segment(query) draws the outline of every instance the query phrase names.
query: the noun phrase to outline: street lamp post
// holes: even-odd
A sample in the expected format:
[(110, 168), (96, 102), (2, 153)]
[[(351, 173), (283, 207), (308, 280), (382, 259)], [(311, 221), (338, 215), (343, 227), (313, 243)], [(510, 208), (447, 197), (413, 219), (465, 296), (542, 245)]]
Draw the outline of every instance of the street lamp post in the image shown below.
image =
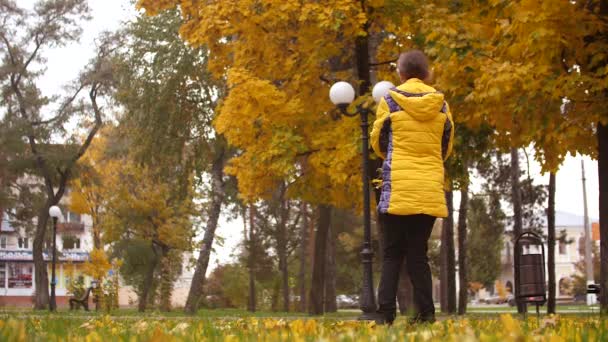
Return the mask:
[[(377, 308), (375, 299), (372, 268), (373, 254), (371, 243), (371, 226), (369, 160), (369, 151), (368, 116), (372, 110), (362, 105), (358, 105), (354, 114), (347, 111), (349, 104), (353, 102), (355, 97), (355, 90), (348, 82), (337, 82), (330, 88), (330, 99), (340, 110), (342, 114), (349, 117), (353, 117), (359, 114), (361, 122), (362, 156), (362, 175), (364, 239), (361, 254), (363, 269), (363, 275), (362, 292), (360, 298), (360, 307), (363, 312), (359, 320), (374, 320), (374, 314)], [(372, 94), (375, 101), (378, 102), (394, 85), (387, 81), (383, 81), (376, 84), (373, 89)]]
[(57, 255), (56, 242), (56, 228), (58, 219), (62, 216), (62, 212), (58, 206), (53, 206), (49, 208), (49, 214), (52, 218), (53, 222), (53, 232), (52, 255), (52, 271), (50, 287), (51, 286), (50, 304), (49, 302), (50, 311), (56, 311), (56, 295), (55, 291), (56, 285), (56, 259)]

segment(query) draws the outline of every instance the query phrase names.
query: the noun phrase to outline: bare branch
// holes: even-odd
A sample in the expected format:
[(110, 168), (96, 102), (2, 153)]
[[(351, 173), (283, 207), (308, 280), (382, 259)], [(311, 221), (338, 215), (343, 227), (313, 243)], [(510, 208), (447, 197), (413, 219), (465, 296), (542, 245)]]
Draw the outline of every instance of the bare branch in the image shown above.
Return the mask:
[(35, 47), (34, 50), (31, 54), (26, 61), (22, 67), (20, 72), (18, 74), (16, 82), (19, 83), (22, 77), (27, 71), (27, 69), (30, 64), (36, 57), (37, 56), (40, 49), (43, 44), (44, 38), (39, 40), (38, 34), (37, 32), (34, 38), (35, 43)]
[(97, 94), (98, 90), (101, 85), (98, 83), (93, 83), (90, 90), (89, 95), (93, 109), (95, 117), (95, 124), (89, 133), (86, 139), (72, 159), (68, 166), (68, 170), (82, 157), (88, 148), (97, 132), (101, 128), (102, 122), (101, 110), (99, 108), (97, 102)]
[(14, 50), (13, 49), (9, 41), (5, 35), (4, 32), (0, 31), (0, 38), (4, 41), (5, 45), (6, 45), (10, 60), (14, 67), (16, 64), (15, 57), (12, 50)]
[(59, 109), (56, 116), (52, 118), (47, 120), (35, 121), (31, 123), (32, 126), (36, 126), (48, 124), (62, 118), (65, 113), (65, 111), (74, 101), (78, 95), (82, 90), (85, 86), (85, 85), (86, 84), (82, 83), (80, 85), (72, 95), (67, 99), (64, 102)]

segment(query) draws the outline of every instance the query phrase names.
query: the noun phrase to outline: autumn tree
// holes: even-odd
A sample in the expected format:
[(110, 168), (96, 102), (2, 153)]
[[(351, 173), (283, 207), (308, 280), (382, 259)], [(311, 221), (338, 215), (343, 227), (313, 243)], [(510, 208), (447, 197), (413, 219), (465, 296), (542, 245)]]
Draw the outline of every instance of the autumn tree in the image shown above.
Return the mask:
[[(476, 48), (462, 58), (456, 58), (454, 53), (444, 55), (443, 61), (455, 60), (460, 64), (454, 76), (458, 77), (469, 70), (480, 70), (472, 92), (467, 96), (467, 100), (478, 105), (472, 115), (473, 120), (486, 120), (497, 128), (498, 138), (507, 147), (526, 146), (533, 142), (537, 157), (545, 171), (555, 171), (568, 153), (589, 154), (598, 159), (600, 191), (600, 219), (603, 235), (608, 235), (608, 219), (605, 215), (608, 181), (606, 177), (608, 138), (606, 126), (608, 116), (603, 105), (607, 95), (604, 84), (607, 76), (602, 71), (607, 59), (602, 52), (606, 49), (606, 32), (605, 19), (608, 14), (608, 5), (602, 1), (574, 2), (554, 2), (515, 1), (486, 3), (459, 2), (456, 13), (450, 13), (450, 5), (438, 3), (434, 10), (440, 10), (449, 15), (441, 18), (445, 30), (437, 33), (433, 48), (446, 47), (446, 51), (458, 41), (470, 41)], [(608, 265), (601, 283), (608, 286)], [(430, 18), (425, 23), (430, 27), (438, 23)], [(608, 259), (608, 244), (604, 244), (603, 254)], [(603, 308), (608, 307), (608, 299), (603, 299)]]
[[(257, 198), (278, 180), (296, 176), (310, 193), (317, 190), (310, 179), (327, 179), (331, 188), (323, 187), (331, 196), (323, 201), (340, 205), (345, 193), (357, 193), (348, 186), (356, 183), (356, 144), (353, 124), (344, 120), (328, 121), (323, 114), (331, 110), (325, 98), (327, 89), (318, 80), (357, 79), (360, 95), (364, 95), (370, 84), (369, 39), (378, 33), (385, 37), (377, 47), (375, 61), (393, 60), (400, 49), (421, 45), (440, 67), (434, 70), (438, 86), (451, 98), (456, 98), (458, 107), (453, 109), (456, 121), (473, 128), (483, 122), (496, 129), (496, 143), (504, 152), (534, 144), (537, 158), (546, 170), (555, 170), (568, 153), (578, 152), (599, 157), (599, 175), (605, 174), (607, 149), (604, 75), (605, 26), (606, 4), (600, 1), (555, 3), (528, 1), (479, 3), (471, 1), (436, 1), (424, 3), (372, 1), (331, 3), (319, 2), (294, 3), (250, 2), (205, 4), (189, 0), (173, 1), (141, 0), (138, 4), (152, 14), (164, 9), (180, 6), (185, 21), (181, 28), (182, 37), (194, 45), (207, 45), (212, 53), (211, 70), (217, 75), (228, 75), (230, 92), (215, 124), (220, 131), (234, 132), (228, 140), (244, 151), (232, 162), (230, 171), (237, 175), (243, 196)], [(302, 172), (293, 161), (304, 154), (310, 162), (309, 172)], [(605, 208), (607, 179), (600, 177), (601, 208)], [(601, 209), (602, 235), (608, 235), (607, 210)], [(391, 72), (390, 68), (377, 71), (380, 78)], [(608, 265), (601, 281), (608, 286)], [(608, 243), (602, 245), (602, 254), (608, 257)], [(566, 101), (570, 108), (564, 116), (561, 107)], [(519, 160), (513, 152), (513, 164)], [(279, 64), (267, 61), (284, 60)]]
[(104, 204), (105, 206), (105, 190), (103, 173), (105, 169), (104, 161), (107, 145), (107, 133), (111, 134), (111, 127), (107, 127), (104, 131), (103, 127), (93, 141), (85, 154), (78, 162), (79, 169), (78, 176), (70, 181), (70, 210), (77, 213), (89, 215), (92, 220), (92, 231), (93, 245), (95, 249), (103, 249), (103, 243), (101, 226)]
[[(67, 86), (65, 96), (43, 95), (39, 86), (39, 77), (45, 73), (45, 49), (64, 46), (79, 39), (81, 31), (80, 24), (89, 18), (89, 10), (85, 0), (64, 0), (59, 1), (38, 1), (31, 10), (25, 9), (10, 1), (0, 1), (0, 20), (3, 24), (0, 31), (1, 76), (3, 121), (14, 132), (21, 136), (27, 147), (27, 155), (35, 162), (36, 170), (44, 184), (44, 203), (36, 209), (37, 223), (34, 236), (33, 255), (35, 270), (35, 309), (45, 309), (49, 300), (47, 267), (43, 258), (43, 244), (47, 231), (48, 209), (60, 201), (77, 162), (85, 152), (102, 123), (102, 113), (97, 100), (105, 93), (112, 73), (111, 66), (105, 59), (108, 53), (107, 44), (101, 43), (96, 55), (76, 80)], [(79, 127), (86, 132), (82, 140), (79, 135), (65, 131), (67, 122), (77, 118), (83, 120)], [(58, 143), (62, 146), (52, 149), (48, 146)], [(88, 99), (84, 99), (83, 92)]]
[[(152, 251), (152, 258), (145, 276), (142, 280), (142, 291), (139, 301), (138, 309), (143, 312), (146, 308), (156, 272), (161, 275), (161, 307), (167, 311), (173, 282), (178, 275), (174, 271), (180, 268), (181, 262), (179, 255), (175, 255), (175, 251), (189, 251), (191, 245), (194, 208), (191, 192), (184, 198), (175, 198), (172, 189), (175, 185), (161, 174), (156, 173), (150, 167), (137, 165), (133, 160), (126, 157), (110, 161), (111, 166), (107, 170), (108, 175), (105, 184), (108, 190), (108, 196), (103, 223), (104, 237), (108, 242), (118, 242), (122, 240), (144, 241)], [(165, 297), (163, 302), (162, 291)]]
[[(222, 98), (223, 86), (221, 80), (210, 75), (207, 69), (208, 51), (203, 48), (193, 48), (180, 39), (178, 31), (182, 21), (177, 11), (169, 11), (155, 17), (141, 16), (125, 29), (126, 42), (119, 56), (121, 69), (120, 78), (120, 90), (116, 99), (127, 109), (121, 121), (124, 130), (129, 130), (129, 136), (138, 147), (135, 152), (135, 158), (145, 164), (158, 166), (167, 177), (173, 177), (178, 180), (176, 197), (182, 197), (194, 188), (202, 190), (198, 196), (203, 202), (200, 214), (201, 221), (205, 223), (203, 237), (198, 248), (199, 254), (191, 287), (185, 308), (186, 312), (193, 313), (197, 310), (202, 294), (205, 276), (221, 210), (230, 196), (230, 180), (224, 173), (224, 165), (232, 153), (221, 134), (217, 133), (212, 127), (217, 101)], [(189, 181), (193, 173), (194, 179)]]

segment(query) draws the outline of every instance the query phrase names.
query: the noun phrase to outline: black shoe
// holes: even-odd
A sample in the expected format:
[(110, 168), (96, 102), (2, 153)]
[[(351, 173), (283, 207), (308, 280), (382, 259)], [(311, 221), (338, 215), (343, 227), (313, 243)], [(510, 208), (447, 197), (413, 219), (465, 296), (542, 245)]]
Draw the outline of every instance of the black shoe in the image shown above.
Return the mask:
[(390, 315), (380, 312), (376, 312), (372, 314), (371, 313), (370, 319), (374, 321), (375, 321), (376, 324), (381, 325), (389, 325), (389, 326), (393, 324), (395, 317), (395, 315)]
[(422, 324), (426, 323), (431, 324), (435, 322), (436, 321), (434, 315), (422, 315), (418, 314), (408, 319), (408, 324), (413, 325), (418, 324)]

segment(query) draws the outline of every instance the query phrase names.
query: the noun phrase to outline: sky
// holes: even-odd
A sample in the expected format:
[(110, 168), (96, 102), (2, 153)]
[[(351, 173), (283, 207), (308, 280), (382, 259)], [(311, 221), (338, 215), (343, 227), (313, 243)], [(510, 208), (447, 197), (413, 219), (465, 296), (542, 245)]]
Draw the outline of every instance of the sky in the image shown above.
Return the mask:
[[(106, 30), (115, 30), (120, 27), (121, 23), (133, 19), (137, 13), (130, 1), (120, 0), (92, 0), (88, 2), (92, 12), (92, 20), (83, 24), (83, 34), (79, 42), (60, 48), (44, 51), (47, 61), (48, 72), (40, 79), (41, 90), (45, 95), (61, 94), (62, 87), (77, 76), (88, 60), (93, 57), (95, 38), (102, 32)], [(556, 210), (583, 216), (583, 194), (581, 177), (581, 161), (584, 159), (587, 183), (587, 195), (589, 216), (593, 219), (599, 217), (599, 195), (597, 162), (587, 157), (568, 157), (557, 174), (556, 191)], [(240, 241), (243, 224), (240, 219), (229, 222), (222, 216), (217, 233), (224, 241), (223, 246), (216, 246), (210, 264), (211, 268), (215, 266), (217, 262), (224, 263), (231, 259), (231, 255)], [(531, 176), (537, 184), (548, 184), (549, 176), (540, 174), (540, 166), (531, 160), (530, 171)], [(35, 1), (29, 0), (18, 0), (20, 6), (31, 7)], [(455, 208), (458, 208), (459, 195), (455, 192)], [(522, 168), (526, 168), (526, 164), (522, 163)]]

